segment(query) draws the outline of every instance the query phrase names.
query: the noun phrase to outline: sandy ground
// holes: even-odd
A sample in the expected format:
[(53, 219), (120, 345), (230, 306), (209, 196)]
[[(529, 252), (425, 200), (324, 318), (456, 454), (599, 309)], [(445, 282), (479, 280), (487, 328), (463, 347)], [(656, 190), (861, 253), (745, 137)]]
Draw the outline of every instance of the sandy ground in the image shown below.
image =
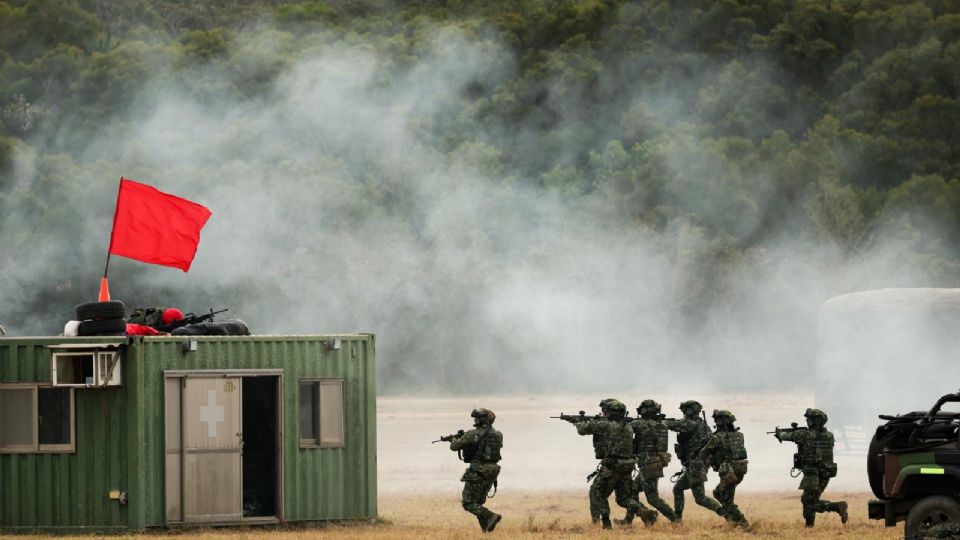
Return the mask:
[[(596, 467), (590, 438), (578, 436), (572, 424), (548, 417), (583, 410), (595, 415), (598, 402), (606, 396), (538, 396), (534, 397), (382, 397), (378, 399), (378, 447), (379, 489), (381, 494), (412, 493), (422, 494), (459, 492), (461, 485), (458, 481), (464, 467), (445, 443), (430, 444), (439, 437), (471, 426), (470, 410), (481, 405), (497, 413), (496, 427), (504, 434), (504, 445), (500, 488), (502, 492), (570, 491), (587, 493), (586, 477)], [(744, 434), (750, 462), (748, 474), (740, 488), (740, 492), (795, 491), (800, 481), (789, 476), (795, 444), (781, 443), (766, 433), (776, 426), (787, 427), (793, 420), (803, 424), (803, 411), (814, 404), (811, 395), (764, 395), (745, 395), (651, 396), (663, 405), (663, 413), (679, 417), (678, 404), (693, 397), (703, 403), (709, 417), (713, 409), (728, 409), (734, 413)], [(866, 436), (854, 432), (849, 451), (839, 447), (836, 458), (839, 473), (828, 489), (855, 492), (869, 492), (865, 469)], [(645, 397), (623, 396), (632, 412)], [(681, 468), (675, 457), (667, 471), (668, 476)], [(711, 472), (708, 486), (715, 483), (717, 474)], [(669, 482), (664, 480), (661, 485), (663, 490), (669, 490)]]

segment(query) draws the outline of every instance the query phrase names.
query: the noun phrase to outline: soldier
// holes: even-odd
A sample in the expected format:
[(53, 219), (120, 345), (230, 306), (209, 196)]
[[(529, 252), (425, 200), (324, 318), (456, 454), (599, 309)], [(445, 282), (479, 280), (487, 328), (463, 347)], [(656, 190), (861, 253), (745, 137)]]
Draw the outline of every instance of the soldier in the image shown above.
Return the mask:
[(634, 497), (639, 500), (639, 494), (642, 489), (649, 503), (672, 522), (676, 522), (679, 518), (672, 508), (660, 497), (658, 487), (658, 480), (664, 476), (663, 469), (670, 463), (671, 455), (668, 451), (668, 431), (663, 421), (664, 415), (661, 414), (661, 405), (652, 399), (647, 399), (642, 402), (637, 410), (640, 418), (631, 423), (634, 433), (634, 448), (638, 463), (639, 473), (634, 482)]
[(605, 420), (589, 419), (575, 422), (579, 435), (600, 435), (603, 441), (604, 453), (600, 469), (593, 482), (595, 488), (590, 493), (596, 502), (591, 501), (591, 506), (596, 505), (599, 509), (603, 528), (608, 529), (612, 527), (609, 515), (610, 511), (608, 499), (611, 493), (616, 492), (616, 503), (627, 510), (629, 518), (625, 523), (630, 523), (635, 515), (640, 515), (645, 524), (652, 524), (656, 518), (656, 513), (649, 509), (641, 506), (637, 500), (632, 497), (632, 473), (636, 464), (632, 451), (633, 441), (633, 432), (626, 420), (626, 406), (617, 400), (609, 400), (604, 413)]
[(843, 524), (848, 521), (847, 504), (844, 500), (834, 503), (820, 498), (830, 479), (837, 475), (837, 467), (833, 459), (834, 436), (825, 427), (827, 415), (819, 409), (807, 409), (804, 414), (808, 428), (776, 429), (774, 433), (779, 441), (790, 441), (797, 444), (798, 450), (794, 457), (795, 467), (802, 471), (803, 477), (799, 487), (803, 492), (801, 498), (805, 523), (807, 527), (814, 527), (816, 513), (837, 512)]
[[(595, 482), (591, 482), (588, 492), (588, 497), (592, 523), (598, 523), (601, 519), (601, 514), (599, 502), (600, 496), (598, 495)], [(605, 445), (602, 435), (598, 433), (593, 435), (592, 439), (596, 459), (601, 460), (605, 457)], [(608, 398), (600, 401), (599, 406), (602, 414), (606, 415), (607, 404), (617, 400), (613, 398)], [(588, 480), (599, 474), (600, 464), (598, 464), (595, 472), (588, 476)]]
[(734, 500), (736, 488), (742, 481), (747, 471), (747, 453), (745, 448), (743, 435), (734, 424), (736, 418), (729, 410), (714, 410), (712, 416), (715, 423), (715, 431), (699, 454), (701, 460), (710, 464), (714, 470), (719, 472), (720, 480), (712, 495), (721, 503), (726, 519), (744, 528), (748, 526), (747, 521), (739, 509)]
[(474, 428), (458, 436), (450, 436), (450, 449), (462, 454), (462, 460), (470, 464), (461, 478), (464, 483), (461, 502), (464, 509), (476, 516), (483, 532), (492, 532), (503, 517), (499, 514), (495, 513), (483, 506), (492, 486), (496, 491), (497, 479), (501, 468), (498, 464), (501, 458), (500, 451), (503, 439), (501, 433), (492, 427), (495, 417), (493, 412), (484, 408), (480, 408), (472, 410), (471, 415), (474, 419)]
[(726, 517), (720, 504), (705, 494), (704, 484), (708, 478), (706, 466), (699, 456), (700, 451), (712, 435), (709, 427), (699, 415), (703, 406), (696, 401), (690, 400), (680, 404), (680, 409), (685, 418), (680, 419), (665, 419), (664, 424), (668, 429), (678, 433), (675, 451), (683, 467), (679, 478), (673, 489), (675, 503), (674, 507), (678, 522), (682, 517), (684, 505), (684, 491), (690, 489), (697, 504), (714, 512), (722, 517)]

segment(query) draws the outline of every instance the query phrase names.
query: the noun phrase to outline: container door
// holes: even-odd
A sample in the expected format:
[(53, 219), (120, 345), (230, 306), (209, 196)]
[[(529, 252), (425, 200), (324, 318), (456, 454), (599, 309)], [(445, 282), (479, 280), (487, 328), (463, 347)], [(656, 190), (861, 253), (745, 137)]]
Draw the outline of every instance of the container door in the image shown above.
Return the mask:
[(240, 521), (242, 517), (242, 485), (241, 378), (200, 378), (184, 377), (182, 418), (183, 440), (183, 513), (185, 522), (221, 522)]

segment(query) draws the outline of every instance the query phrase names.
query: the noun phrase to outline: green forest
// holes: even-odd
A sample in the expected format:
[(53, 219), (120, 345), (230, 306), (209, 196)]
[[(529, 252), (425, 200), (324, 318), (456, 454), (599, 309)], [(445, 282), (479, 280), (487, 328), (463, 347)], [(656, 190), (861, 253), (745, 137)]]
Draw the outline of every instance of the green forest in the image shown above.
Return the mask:
[[(206, 203), (217, 221), (243, 212), (263, 220), (236, 242), (258, 246), (260, 255), (218, 253), (229, 234), (213, 232), (201, 242), (195, 278), (118, 261), (110, 279), (129, 305), (178, 302), (190, 311), (225, 305), (256, 327), (277, 330), (276, 318), (310, 316), (300, 299), (336, 306), (315, 319), (334, 330), (375, 330), (397, 358), (441, 368), (440, 384), (465, 385), (443, 374), (445, 357), (523, 354), (501, 328), (482, 348), (459, 332), (516, 312), (479, 309), (479, 301), (508, 290), (500, 279), (519, 267), (537, 284), (551, 279), (545, 267), (573, 269), (560, 283), (592, 282), (582, 296), (617, 301), (624, 286), (637, 286), (638, 304), (622, 313), (668, 310), (655, 324), (703, 337), (757, 326), (741, 317), (801, 321), (803, 328), (776, 334), (785, 343), (814, 330), (817, 304), (833, 294), (884, 286), (956, 286), (960, 257), (960, 5), (952, 0), (552, 0), (418, 1), (344, 0), (289, 2), (277, 0), (1, 0), (0, 4), (0, 324), (15, 332), (57, 333), (74, 304), (90, 299), (102, 271), (116, 181), (124, 175)], [(644, 251), (614, 259), (620, 267), (655, 259), (660, 270), (611, 273), (582, 261), (641, 243)], [(757, 300), (764, 294), (810, 298), (810, 302)], [(384, 372), (406, 382), (415, 377), (394, 364)], [(803, 285), (786, 294), (783, 277), (792, 275)], [(255, 203), (238, 203), (228, 194), (250, 193)], [(299, 228), (272, 239), (283, 223)], [(704, 337), (694, 352), (717, 344)], [(413, 335), (432, 334), (429, 348)], [(583, 246), (580, 259), (566, 247)], [(408, 315), (424, 308), (416, 324)]]

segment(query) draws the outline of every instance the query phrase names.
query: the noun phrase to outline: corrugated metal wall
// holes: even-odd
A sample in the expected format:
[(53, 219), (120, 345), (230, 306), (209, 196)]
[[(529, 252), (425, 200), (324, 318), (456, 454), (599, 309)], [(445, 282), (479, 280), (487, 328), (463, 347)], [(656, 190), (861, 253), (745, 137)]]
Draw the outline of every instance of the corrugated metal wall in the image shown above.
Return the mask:
[[(77, 454), (67, 455), (0, 454), (0, 528), (56, 525), (142, 528), (163, 525), (165, 506), (163, 392), (164, 370), (283, 369), (283, 407), (284, 517), (289, 521), (374, 517), (377, 512), (375, 371), (375, 343), (372, 335), (343, 335), (339, 336), (301, 336), (200, 337), (196, 352), (181, 353), (182, 338), (138, 338), (128, 350), (121, 389), (76, 390)], [(345, 378), (346, 448), (299, 448), (299, 378)], [(49, 381), (50, 350), (44, 347), (62, 340), (0, 340), (0, 382)], [(129, 504), (123, 508), (106, 497), (111, 488), (129, 492)], [(336, 337), (341, 340), (341, 347), (334, 351), (325, 344)]]
[[(102, 530), (107, 526), (126, 526), (129, 508), (108, 499), (107, 494), (110, 489), (124, 489), (127, 483), (129, 448), (127, 441), (133, 419), (114, 413), (127, 409), (125, 389), (114, 388), (103, 390), (75, 390), (76, 454), (0, 454), (0, 527), (35, 527), (53, 524), (77, 528), (90, 527)], [(45, 346), (59, 342), (54, 340), (11, 340), (0, 340), (0, 382), (50, 382), (51, 351)]]

